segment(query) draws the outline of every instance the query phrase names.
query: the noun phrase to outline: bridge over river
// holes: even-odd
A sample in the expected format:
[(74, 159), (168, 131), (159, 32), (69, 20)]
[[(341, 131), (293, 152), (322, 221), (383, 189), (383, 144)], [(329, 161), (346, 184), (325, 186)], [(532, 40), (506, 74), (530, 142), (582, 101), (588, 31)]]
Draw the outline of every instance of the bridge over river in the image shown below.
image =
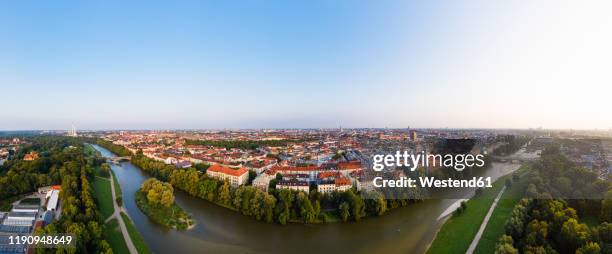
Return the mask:
[(119, 164), (121, 162), (126, 161), (130, 161), (132, 157), (126, 156), (122, 157), (104, 157), (110, 162), (111, 162), (115, 164)]

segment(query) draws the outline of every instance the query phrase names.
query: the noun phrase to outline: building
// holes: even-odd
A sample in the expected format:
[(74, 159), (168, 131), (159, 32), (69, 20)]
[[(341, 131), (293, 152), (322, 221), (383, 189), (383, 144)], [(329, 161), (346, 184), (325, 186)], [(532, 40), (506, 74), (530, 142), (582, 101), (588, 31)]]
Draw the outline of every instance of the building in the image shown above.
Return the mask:
[(342, 192), (348, 190), (352, 187), (351, 180), (345, 177), (338, 177), (333, 180), (329, 180), (321, 181), (317, 186), (317, 191), (320, 193), (330, 193), (336, 191)]
[(36, 212), (9, 212), (6, 218), (3, 222), (3, 225), (12, 226), (32, 226), (36, 218), (37, 214)]
[(31, 161), (35, 160), (39, 158), (39, 154), (37, 152), (31, 151), (31, 152), (25, 155), (23, 159), (25, 161)]
[(417, 132), (413, 130), (410, 130), (409, 134), (410, 136), (410, 140), (412, 141), (416, 141), (418, 139)]
[(247, 169), (243, 168), (234, 169), (227, 167), (222, 166), (217, 164), (211, 166), (207, 169), (206, 173), (209, 177), (216, 178), (222, 180), (228, 180), (232, 186), (236, 187), (245, 184), (248, 180), (249, 172)]
[(179, 161), (179, 162), (175, 164), (176, 169), (177, 168), (181, 168), (183, 169), (188, 168), (192, 166), (191, 162), (187, 161)]
[(252, 186), (261, 190), (267, 192), (269, 187), (270, 181), (276, 177), (273, 175), (269, 175), (265, 173), (258, 176), (253, 180), (252, 185)]
[(43, 222), (43, 227), (53, 222), (55, 216), (53, 211), (45, 211), (43, 214), (42, 218), (44, 223)]
[(320, 193), (330, 193), (337, 190), (334, 182), (332, 181), (321, 181), (317, 186), (317, 191)]
[(47, 211), (54, 211), (57, 209), (59, 198), (59, 192), (61, 191), (56, 190), (52, 190), (52, 191), (47, 193), (47, 201), (46, 205)]
[(39, 205), (26, 205), (18, 204), (20, 205), (15, 205), (12, 209), (13, 212), (38, 212), (39, 210)]
[(309, 183), (305, 181), (300, 181), (296, 179), (293, 179), (289, 180), (282, 180), (277, 183), (276, 188), (277, 189), (288, 189), (298, 191), (303, 191), (307, 193), (309, 193)]
[(342, 162), (338, 163), (337, 167), (339, 171), (346, 175), (354, 171), (357, 171), (362, 170), (362, 166), (360, 161), (350, 161), (348, 162)]

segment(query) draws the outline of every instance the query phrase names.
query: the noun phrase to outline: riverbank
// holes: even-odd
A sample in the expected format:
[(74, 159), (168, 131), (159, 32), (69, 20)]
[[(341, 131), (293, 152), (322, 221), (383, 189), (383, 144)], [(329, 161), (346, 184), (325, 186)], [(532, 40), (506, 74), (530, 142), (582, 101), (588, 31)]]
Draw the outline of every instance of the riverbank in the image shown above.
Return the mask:
[(171, 207), (165, 207), (160, 205), (156, 205), (152, 204), (147, 200), (147, 196), (142, 191), (138, 191), (135, 195), (136, 199), (136, 203), (141, 211), (146, 215), (152, 220), (161, 225), (179, 230), (186, 230), (191, 228), (194, 226), (194, 222), (192, 218), (180, 207), (176, 203), (172, 203)]
[[(469, 247), (480, 227), (482, 222), (494, 200), (505, 184), (506, 180), (511, 179), (513, 174), (509, 174), (501, 177), (493, 183), (493, 187), (484, 189), (482, 193), (476, 197), (473, 197), (465, 203), (467, 208), (460, 214), (451, 214), (437, 233), (433, 241), (427, 250), (427, 253), (437, 254), (438, 253), (450, 253), (465, 252)], [(524, 180), (520, 179), (521, 180), (501, 197), (502, 200), (512, 198), (515, 193), (519, 191)], [(523, 174), (528, 168), (524, 166), (514, 172), (517, 174)], [(488, 237), (495, 233), (486, 227), (484, 236)], [(490, 220), (497, 221), (500, 213), (495, 213), (496, 208)], [(500, 203), (506, 203), (500, 200)]]
[[(130, 162), (111, 165), (124, 193), (125, 210), (130, 214), (134, 226), (138, 228), (151, 251), (158, 253), (191, 253), (194, 249), (208, 253), (266, 253), (289, 252), (298, 254), (319, 253), (367, 253), (382, 252), (391, 254), (396, 253), (424, 253), (427, 247), (442, 224), (437, 218), (454, 201), (447, 199), (429, 199), (413, 204), (409, 207), (394, 209), (379, 217), (371, 217), (356, 223), (306, 224), (290, 223), (281, 227), (276, 224), (262, 222), (243, 215), (239, 212), (229, 212), (226, 208), (192, 195), (184, 191), (175, 191), (175, 202), (179, 205), (198, 222), (193, 229), (184, 231), (170, 230), (150, 220), (136, 205), (134, 195), (144, 181), (151, 178), (151, 174), (137, 167)], [(508, 163), (493, 163), (491, 167), (481, 174), (495, 178), (519, 167)], [(307, 248), (294, 248), (304, 243), (304, 239), (318, 243)], [(106, 157), (114, 157), (112, 153), (102, 147), (94, 146)]]
[(530, 169), (527, 169), (520, 172), (518, 181), (513, 181), (511, 188), (507, 189), (506, 191), (499, 201), (496, 207), (474, 252), (475, 253), (480, 253), (485, 254), (494, 252), (496, 244), (499, 239), (505, 232), (505, 223), (510, 218), (514, 207), (524, 196), (527, 186), (528, 180), (525, 174)]
[[(94, 184), (93, 184), (95, 199), (98, 204), (101, 215), (104, 220), (104, 236), (114, 253), (129, 253), (133, 254), (144, 253), (151, 253), (145, 245), (142, 251), (136, 249), (132, 235), (128, 233), (127, 227), (125, 222), (119, 218), (119, 212), (123, 213), (121, 198), (117, 198), (121, 196), (121, 189), (112, 170), (108, 168), (110, 172), (102, 173), (102, 169), (107, 164), (103, 164), (94, 168)], [(96, 160), (101, 156), (101, 153), (94, 148), (91, 144), (85, 143), (84, 145), (86, 154)]]

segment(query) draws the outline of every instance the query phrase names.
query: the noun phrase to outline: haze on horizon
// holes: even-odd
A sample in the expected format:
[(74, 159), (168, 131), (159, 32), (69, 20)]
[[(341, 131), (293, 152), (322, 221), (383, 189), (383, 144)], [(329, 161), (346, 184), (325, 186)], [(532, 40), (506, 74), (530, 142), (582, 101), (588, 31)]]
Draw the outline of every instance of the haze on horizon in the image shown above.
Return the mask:
[(509, 128), (612, 129), (611, 102), (612, 17), (610, 1), (392, 1), (316, 1), (49, 1), (0, 1), (0, 96), (3, 107), (0, 111), (0, 130), (67, 129), (73, 124), (79, 129), (198, 129), (221, 128), (330, 128), (334, 127), (447, 128)]

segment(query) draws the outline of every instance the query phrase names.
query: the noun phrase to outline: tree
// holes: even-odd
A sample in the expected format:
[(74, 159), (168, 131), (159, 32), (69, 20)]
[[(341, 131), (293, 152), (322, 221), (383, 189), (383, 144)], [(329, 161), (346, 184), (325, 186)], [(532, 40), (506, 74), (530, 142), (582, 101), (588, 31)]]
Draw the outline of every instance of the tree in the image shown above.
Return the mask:
[(220, 189), (219, 196), (219, 201), (222, 205), (227, 206), (229, 206), (231, 203), (230, 185), (228, 181), (224, 181), (224, 182)]
[(606, 222), (612, 222), (612, 190), (607, 192), (606, 191), (605, 197), (601, 202), (600, 220)]
[(170, 191), (165, 191), (161, 193), (160, 204), (166, 207), (170, 207), (174, 202), (174, 197), (172, 192)]
[(576, 250), (576, 254), (597, 254), (601, 253), (601, 249), (598, 243), (593, 242), (589, 242), (587, 243), (578, 249)]
[(342, 202), (339, 207), (340, 216), (344, 222), (348, 221), (348, 219), (350, 215), (349, 208), (349, 204), (346, 202)]
[(498, 242), (495, 248), (495, 253), (498, 254), (517, 254), (519, 253), (517, 249), (513, 246), (513, 241), (512, 237), (504, 234), (498, 241)]
[(575, 250), (581, 246), (585, 244), (590, 237), (590, 232), (589, 228), (585, 224), (581, 224), (575, 219), (572, 218), (563, 223), (561, 230), (559, 238), (560, 238), (558, 242), (562, 245), (564, 249), (569, 250)]
[(257, 177), (257, 173), (253, 170), (249, 170), (249, 172), (247, 184), (250, 185), (252, 184), (253, 180)]

